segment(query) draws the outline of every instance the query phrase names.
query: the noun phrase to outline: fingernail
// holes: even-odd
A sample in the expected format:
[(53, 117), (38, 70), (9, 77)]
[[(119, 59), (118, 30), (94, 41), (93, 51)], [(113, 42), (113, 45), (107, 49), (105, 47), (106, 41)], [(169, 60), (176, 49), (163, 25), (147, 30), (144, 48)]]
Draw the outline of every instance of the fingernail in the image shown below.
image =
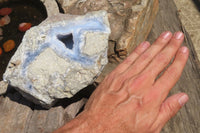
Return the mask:
[(182, 38), (183, 34), (182, 32), (176, 32), (174, 35), (174, 37), (178, 40)]
[(168, 39), (171, 33), (168, 31), (167, 32), (163, 32), (160, 36), (164, 39)]
[(143, 48), (147, 48), (149, 45), (149, 43), (145, 41), (146, 42), (142, 42), (141, 45)]
[(185, 104), (188, 100), (189, 99), (187, 95), (184, 95), (180, 97), (179, 100), (179, 104), (182, 106), (186, 105)]
[(188, 49), (187, 47), (182, 47), (181, 50), (182, 53), (187, 53)]

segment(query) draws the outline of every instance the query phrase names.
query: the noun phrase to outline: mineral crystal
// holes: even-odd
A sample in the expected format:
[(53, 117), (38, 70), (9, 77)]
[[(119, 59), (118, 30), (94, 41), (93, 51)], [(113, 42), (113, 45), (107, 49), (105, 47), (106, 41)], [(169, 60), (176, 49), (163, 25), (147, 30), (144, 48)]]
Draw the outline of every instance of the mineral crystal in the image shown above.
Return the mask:
[(107, 54), (108, 40), (110, 32), (110, 27), (106, 11), (94, 11), (82, 16), (59, 14), (49, 17), (38, 26), (34, 27), (27, 31), (18, 49), (10, 61), (6, 71), (4, 74), (4, 80), (9, 82), (13, 86), (27, 98), (31, 99), (34, 103), (39, 103), (46, 107), (50, 107), (56, 99), (65, 98), (69, 98), (76, 94), (80, 90), (93, 82), (95, 78), (99, 75), (103, 68), (107, 63)]

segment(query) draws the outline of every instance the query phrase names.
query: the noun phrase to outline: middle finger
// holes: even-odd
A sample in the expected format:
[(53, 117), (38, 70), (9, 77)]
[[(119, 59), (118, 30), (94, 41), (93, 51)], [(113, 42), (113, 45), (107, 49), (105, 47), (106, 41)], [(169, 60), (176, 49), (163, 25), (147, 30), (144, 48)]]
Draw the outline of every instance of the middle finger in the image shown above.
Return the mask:
[(147, 51), (145, 52), (139, 57), (138, 58), (134, 63), (130, 65), (128, 69), (122, 74), (126, 75), (126, 79), (127, 79), (136, 75), (140, 73), (151, 61), (168, 43), (170, 40), (172, 36), (172, 33), (168, 31), (163, 33), (162, 33), (155, 42), (151, 45), (149, 49), (145, 50)]
[(156, 79), (156, 78), (161, 71), (167, 66), (175, 55), (182, 43), (184, 38), (184, 36), (182, 32), (179, 32), (175, 33), (173, 37), (170, 41), (168, 45), (158, 54), (157, 55), (145, 69), (142, 73), (147, 73), (151, 74), (152, 78), (152, 79)]

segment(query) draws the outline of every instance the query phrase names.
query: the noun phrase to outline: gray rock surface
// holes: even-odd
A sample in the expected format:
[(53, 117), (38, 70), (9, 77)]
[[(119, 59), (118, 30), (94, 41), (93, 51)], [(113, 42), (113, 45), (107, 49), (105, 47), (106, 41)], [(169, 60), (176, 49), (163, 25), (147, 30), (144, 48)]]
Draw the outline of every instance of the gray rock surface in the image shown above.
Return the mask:
[[(110, 23), (111, 33), (109, 39), (109, 45), (112, 45), (113, 41), (115, 44), (115, 50), (123, 52), (127, 52), (126, 55), (130, 53), (134, 48), (137, 45), (141, 42), (144, 41), (149, 33), (157, 12), (158, 8), (158, 0), (57, 0), (60, 4), (65, 13), (70, 14), (76, 15), (85, 14), (92, 11), (105, 10), (108, 12), (108, 18)], [(115, 54), (113, 53), (108, 53), (111, 54)]]
[(7, 90), (8, 86), (8, 83), (4, 82), (5, 81), (0, 81), (0, 95), (5, 94)]
[(59, 9), (57, 4), (55, 0), (41, 0), (39, 1), (43, 2), (44, 5), (46, 9), (48, 17), (49, 16), (51, 16), (59, 14)]
[(109, 24), (106, 11), (97, 11), (89, 13), (84, 16), (58, 14), (58, 15), (49, 17), (38, 26), (30, 29), (26, 33), (21, 44), (9, 63), (6, 71), (4, 74), (4, 80), (8, 82), (18, 90), (25, 97), (31, 99), (34, 103), (39, 103), (45, 107), (50, 107), (56, 99), (70, 97), (74, 95), (80, 90), (93, 82), (95, 78), (99, 75), (103, 68), (107, 63), (107, 54), (108, 40), (110, 32)]

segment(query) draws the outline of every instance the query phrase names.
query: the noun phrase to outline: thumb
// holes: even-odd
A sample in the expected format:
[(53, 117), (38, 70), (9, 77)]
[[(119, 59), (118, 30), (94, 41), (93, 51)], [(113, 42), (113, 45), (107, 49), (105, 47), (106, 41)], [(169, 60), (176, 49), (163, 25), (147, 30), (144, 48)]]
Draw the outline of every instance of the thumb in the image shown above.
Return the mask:
[(180, 93), (176, 94), (167, 98), (161, 106), (159, 116), (158, 114), (158, 119), (156, 121), (156, 125), (160, 126), (160, 128), (163, 128), (164, 126), (167, 122), (168, 121), (175, 115), (188, 100), (189, 98), (187, 94), (183, 93)]

